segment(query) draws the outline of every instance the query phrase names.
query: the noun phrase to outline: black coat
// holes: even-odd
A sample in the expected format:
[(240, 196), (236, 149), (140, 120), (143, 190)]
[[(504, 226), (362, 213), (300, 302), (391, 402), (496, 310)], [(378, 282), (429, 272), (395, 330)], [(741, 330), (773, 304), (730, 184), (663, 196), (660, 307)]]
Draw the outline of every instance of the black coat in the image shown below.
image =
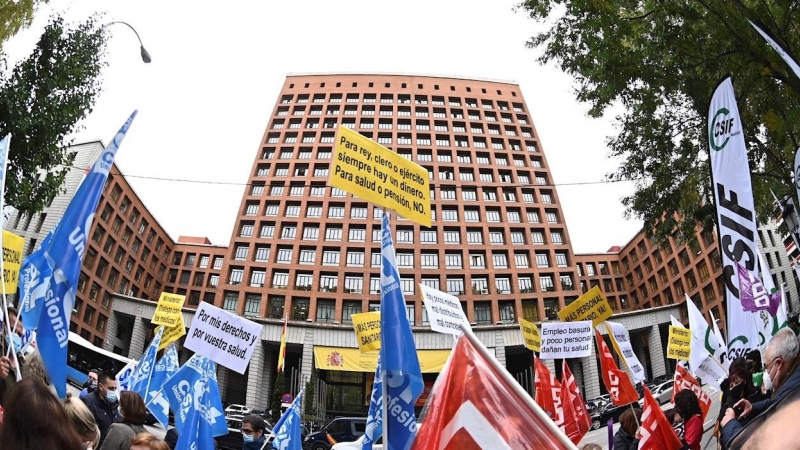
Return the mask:
[(614, 436), (614, 441), (613, 450), (638, 450), (639, 440), (627, 433), (624, 429), (620, 428)]
[(93, 415), (101, 434), (100, 445), (105, 439), (111, 424), (120, 422), (121, 418), (118, 412), (118, 403), (108, 404), (105, 399), (100, 399), (98, 390), (96, 390), (82, 399)]

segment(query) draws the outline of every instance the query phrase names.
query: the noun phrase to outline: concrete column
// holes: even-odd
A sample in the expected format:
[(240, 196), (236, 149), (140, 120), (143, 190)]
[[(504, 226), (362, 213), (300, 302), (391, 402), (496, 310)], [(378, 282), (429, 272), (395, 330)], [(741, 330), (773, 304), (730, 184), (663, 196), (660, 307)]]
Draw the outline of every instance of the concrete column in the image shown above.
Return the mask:
[(544, 364), (553, 375), (557, 374), (556, 373), (555, 369), (556, 363), (555, 365), (555, 360), (549, 359), (547, 360), (542, 360)]
[(495, 354), (496, 358), (503, 368), (507, 368), (506, 363), (506, 355), (504, 341), (502, 331), (498, 330), (495, 333)]
[(314, 344), (314, 329), (310, 327), (306, 327), (304, 331), (303, 351), (300, 363), (301, 365), (301, 380), (310, 380), (314, 362), (314, 356), (313, 352)]
[[(583, 382), (583, 391), (584, 399), (589, 399), (598, 397), (600, 394), (600, 378), (594, 350), (593, 351), (591, 356), (580, 359), (582, 368)], [(590, 346), (594, 349), (594, 344)]]
[(662, 341), (660, 331), (658, 325), (653, 325), (648, 335), (648, 343), (652, 373), (652, 377), (655, 378), (666, 374), (665, 355), (665, 351), (662, 345)]
[(263, 371), (264, 357), (263, 343), (260, 340), (255, 347), (248, 368), (248, 375), (246, 395), (246, 404), (255, 408), (259, 408), (265, 404), (263, 382), (263, 378), (261, 375)]
[(262, 388), (262, 404), (256, 406), (268, 410), (270, 407), (272, 383), (276, 372), (277, 367), (272, 365), (276, 363), (275, 356), (278, 351), (269, 346), (263, 346), (263, 357), (264, 363), (261, 368)]
[(217, 381), (222, 401), (226, 401), (227, 397), (228, 374), (228, 370), (225, 366), (217, 365)]
[(118, 321), (115, 313), (112, 311), (109, 316), (107, 321), (105, 338), (104, 345), (105, 350), (114, 352), (113, 351), (115, 345), (118, 340), (116, 337), (118, 326)]
[(134, 319), (130, 343), (128, 354), (128, 358), (139, 360), (144, 352), (146, 336), (146, 327), (143, 318), (138, 315)]

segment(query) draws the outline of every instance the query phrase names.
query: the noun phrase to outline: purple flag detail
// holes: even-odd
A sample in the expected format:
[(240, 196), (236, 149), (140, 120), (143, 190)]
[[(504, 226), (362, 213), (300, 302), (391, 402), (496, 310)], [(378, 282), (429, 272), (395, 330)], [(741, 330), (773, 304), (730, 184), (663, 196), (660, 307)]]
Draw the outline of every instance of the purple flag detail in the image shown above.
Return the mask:
[(744, 311), (755, 312), (765, 310), (769, 312), (772, 316), (775, 316), (782, 300), (779, 292), (773, 293), (767, 292), (761, 280), (753, 275), (744, 267), (740, 264), (736, 263), (738, 273), (740, 297), (742, 307)]
[(614, 431), (613, 430), (614, 421), (613, 418), (609, 418), (607, 423), (608, 437), (609, 446), (609, 450), (613, 450), (614, 447), (613, 442)]

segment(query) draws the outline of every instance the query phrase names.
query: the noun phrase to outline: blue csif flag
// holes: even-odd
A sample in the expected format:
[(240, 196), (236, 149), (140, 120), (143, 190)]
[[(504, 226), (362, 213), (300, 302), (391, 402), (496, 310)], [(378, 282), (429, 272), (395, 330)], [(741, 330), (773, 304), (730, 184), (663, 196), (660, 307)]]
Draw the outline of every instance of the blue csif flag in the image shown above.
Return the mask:
[(220, 436), (228, 433), (227, 423), (223, 411), (216, 375), (216, 366), (214, 362), (205, 357), (195, 354), (168, 380), (164, 383), (161, 391), (174, 413), (175, 425), (180, 435), (198, 433), (200, 429), (200, 423), (205, 422), (211, 429), (212, 436)]
[(383, 390), (381, 374), (381, 361), (379, 355), (374, 379), (373, 386), (364, 436), (362, 441), (361, 450), (372, 450), (374, 443), (379, 439), (382, 434), (383, 422)]
[(150, 384), (154, 368), (157, 364), (156, 359), (164, 328), (163, 326), (159, 326), (154, 336), (141, 359), (134, 370), (130, 384), (130, 390), (140, 395), (142, 399), (146, 399)]
[(160, 390), (161, 386), (175, 374), (179, 368), (178, 354), (175, 345), (173, 344), (166, 348), (162, 357), (156, 364), (152, 374), (150, 383), (145, 400), (148, 408), (165, 429), (168, 429), (168, 418), (169, 404)]
[(272, 445), (273, 448), (281, 450), (302, 450), (301, 421), (301, 412), (304, 395), (304, 389), (299, 393), (290, 406), (283, 414), (272, 430), (275, 436)]
[(66, 398), (67, 382), (66, 372), (67, 364), (67, 350), (70, 320), (74, 304), (77, 282), (90, 231), (100, 197), (118, 149), (137, 113), (135, 110), (102, 153), (76, 192), (53, 235), (49, 246), (45, 251), (45, 257), (52, 270), (52, 277), (46, 290), (45, 302), (38, 320), (38, 348), (49, 376), (60, 398)]
[(37, 327), (42, 308), (45, 302), (45, 295), (49, 286), (52, 275), (52, 270), (45, 256), (45, 252), (51, 242), (55, 230), (51, 230), (43, 240), (39, 249), (32, 253), (24, 259), (20, 270), (19, 283), (20, 314), (25, 330), (32, 330)]
[(383, 403), (386, 434), (383, 439), (385, 450), (408, 450), (414, 441), (416, 429), (415, 402), (422, 392), (424, 384), (411, 328), (406, 315), (406, 305), (400, 283), (400, 278), (395, 259), (395, 253), (388, 212), (383, 215), (382, 228), (381, 305), (381, 337), (382, 341), (380, 355), (383, 373)]

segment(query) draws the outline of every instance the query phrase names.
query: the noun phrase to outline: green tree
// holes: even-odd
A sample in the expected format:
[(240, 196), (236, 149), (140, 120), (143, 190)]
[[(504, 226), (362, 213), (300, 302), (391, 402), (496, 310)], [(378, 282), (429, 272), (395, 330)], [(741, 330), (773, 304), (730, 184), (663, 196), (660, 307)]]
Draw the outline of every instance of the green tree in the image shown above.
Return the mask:
[(272, 400), (270, 406), (271, 410), (270, 412), (273, 425), (280, 419), (281, 415), (282, 394), (286, 393), (285, 380), (284, 374), (282, 371), (277, 374), (273, 390)]
[(6, 202), (25, 213), (33, 213), (43, 210), (61, 190), (64, 179), (74, 160), (74, 153), (69, 151), (69, 136), (79, 129), (78, 122), (88, 116), (101, 89), (100, 75), (103, 68), (107, 35), (95, 16), (73, 27), (68, 27), (61, 16), (52, 18), (31, 54), (10, 70), (0, 69), (0, 136), (12, 134), (6, 184)]
[(46, 0), (17, 0), (13, 1), (9, 0), (4, 0), (0, 2), (0, 45), (23, 28), (27, 28), (31, 24), (35, 10), (39, 3), (46, 3)]
[(310, 381), (306, 383), (304, 402), (305, 402), (304, 409), (304, 420), (317, 421), (316, 394), (317, 376), (315, 372), (312, 372)]
[(622, 199), (628, 216), (644, 220), (646, 230), (661, 240), (678, 230), (682, 236), (693, 239), (697, 225), (709, 229), (714, 219), (706, 130), (707, 110), (715, 86), (728, 74), (732, 74), (745, 134), (758, 216), (762, 223), (772, 216), (770, 188), (780, 195), (793, 192), (792, 175), (793, 157), (800, 135), (800, 80), (749, 24), (749, 18), (777, 40), (791, 54), (800, 47), (800, 18), (795, 0), (724, 1), (684, 0), (526, 0), (517, 8), (547, 27), (532, 37), (527, 46), (540, 50), (539, 62), (554, 63), (576, 79), (576, 99), (588, 103), (590, 116), (601, 117), (611, 105), (621, 105), (624, 111), (616, 117), (619, 133), (608, 140), (610, 155), (623, 160), (618, 170), (607, 178), (614, 180), (635, 180), (635, 193)]

